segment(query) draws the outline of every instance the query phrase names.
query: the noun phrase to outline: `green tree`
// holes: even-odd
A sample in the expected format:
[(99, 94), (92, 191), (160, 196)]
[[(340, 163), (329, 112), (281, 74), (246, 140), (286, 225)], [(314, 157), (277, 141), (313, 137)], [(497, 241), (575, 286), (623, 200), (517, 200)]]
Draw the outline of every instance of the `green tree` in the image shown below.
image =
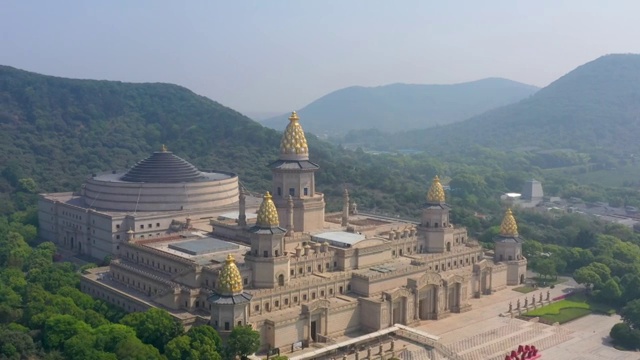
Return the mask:
[(170, 340), (183, 333), (183, 326), (178, 322), (166, 311), (156, 308), (152, 308), (144, 312), (139, 312), (131, 313), (123, 317), (120, 322), (121, 324), (132, 327), (135, 331), (139, 339), (144, 343), (152, 345), (163, 352), (165, 346)]
[(624, 322), (628, 324), (631, 328), (636, 330), (640, 330), (640, 299), (636, 299), (627, 303), (620, 312), (620, 314)]
[(17, 359), (29, 358), (36, 352), (36, 347), (31, 336), (21, 331), (15, 331), (4, 328), (0, 330), (0, 358), (13, 359)]
[(602, 287), (597, 294), (599, 299), (604, 300), (602, 301), (612, 303), (614, 304), (619, 303), (622, 297), (623, 292), (620, 286), (616, 280), (612, 278), (607, 281)]
[(541, 277), (554, 277), (557, 275), (556, 266), (556, 262), (549, 258), (543, 258), (535, 261), (535, 270), (539, 273)]
[(45, 322), (43, 337), (43, 346), (47, 349), (61, 349), (64, 342), (78, 334), (85, 333), (90, 333), (90, 327), (82, 321), (70, 315), (54, 315)]
[(119, 342), (115, 349), (115, 353), (118, 360), (137, 360), (141, 359), (150, 360), (158, 360), (165, 359), (159, 353), (158, 349), (150, 345), (142, 343), (138, 338), (132, 337), (134, 338), (127, 338)]
[(573, 277), (576, 282), (580, 284), (584, 284), (588, 289), (594, 286), (599, 286), (602, 284), (602, 280), (598, 274), (591, 269), (587, 267), (583, 267), (578, 269), (574, 272)]
[(231, 332), (227, 341), (228, 354), (232, 356), (232, 357), (237, 355), (245, 358), (249, 355), (254, 353), (260, 349), (260, 333), (252, 329), (251, 326), (236, 326)]

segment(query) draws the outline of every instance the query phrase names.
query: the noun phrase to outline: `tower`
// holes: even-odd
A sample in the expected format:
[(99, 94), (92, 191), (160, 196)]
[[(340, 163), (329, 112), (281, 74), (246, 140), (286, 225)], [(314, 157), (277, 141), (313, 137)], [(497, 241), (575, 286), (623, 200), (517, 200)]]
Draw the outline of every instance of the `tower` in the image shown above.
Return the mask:
[(514, 216), (511, 209), (507, 209), (503, 218), (500, 228), (500, 233), (495, 239), (494, 262), (506, 262), (507, 266), (507, 285), (516, 285), (524, 282), (527, 261), (522, 254), (522, 246), (523, 240), (518, 233), (518, 227)]
[(285, 286), (289, 280), (289, 260), (284, 251), (285, 247), (284, 240), (284, 236), (287, 231), (279, 226), (279, 221), (278, 212), (272, 199), (271, 193), (267, 192), (264, 196), (257, 214), (256, 224), (249, 229), (251, 242), (251, 250), (245, 257), (245, 261), (253, 269), (253, 286), (259, 288), (272, 288), (278, 286)]
[(426, 198), (427, 202), (423, 209), (420, 228), (421, 232), (424, 233), (424, 247), (427, 252), (438, 252), (451, 251), (453, 239), (453, 229), (449, 223), (449, 212), (450, 208), (445, 201), (445, 193), (438, 176), (435, 176), (429, 189)]
[(211, 305), (211, 317), (210, 324), (220, 332), (230, 332), (237, 325), (246, 325), (248, 317), (248, 308), (252, 295), (244, 291), (243, 286), (243, 279), (236, 265), (233, 257), (230, 253), (226, 259), (224, 265), (219, 273), (216, 288), (213, 293), (208, 299)]
[(299, 122), (299, 118), (296, 112), (292, 112), (281, 141), (279, 159), (271, 164), (272, 174), (272, 190), (274, 195), (273, 199), (279, 216), (284, 219), (288, 219), (287, 213), (288, 209), (287, 199), (291, 196), (293, 203), (293, 221), (292, 228), (296, 231), (307, 232), (323, 228), (325, 203), (323, 194), (315, 191), (315, 173), (320, 167), (316, 164), (309, 161), (309, 150), (304, 132)]

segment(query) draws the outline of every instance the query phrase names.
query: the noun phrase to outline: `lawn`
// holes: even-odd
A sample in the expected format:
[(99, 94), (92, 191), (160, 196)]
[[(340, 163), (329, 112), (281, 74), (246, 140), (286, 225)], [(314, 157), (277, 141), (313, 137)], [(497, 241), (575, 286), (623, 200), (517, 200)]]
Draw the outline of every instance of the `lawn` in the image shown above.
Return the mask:
[(515, 288), (511, 289), (514, 291), (516, 291), (525, 294), (536, 290), (536, 288), (529, 286), (523, 286)]
[(522, 315), (529, 317), (540, 317), (542, 322), (551, 324), (557, 322), (562, 324), (589, 314), (593, 311), (592, 306), (588, 301), (586, 297), (582, 295), (575, 295), (568, 298), (528, 312)]

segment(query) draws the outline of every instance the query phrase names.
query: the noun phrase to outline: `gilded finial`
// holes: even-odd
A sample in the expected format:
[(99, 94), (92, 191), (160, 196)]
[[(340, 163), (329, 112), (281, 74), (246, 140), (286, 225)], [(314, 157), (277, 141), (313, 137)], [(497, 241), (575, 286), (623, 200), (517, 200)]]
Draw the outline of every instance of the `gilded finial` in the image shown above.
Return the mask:
[(301, 157), (308, 158), (308, 147), (306, 138), (303, 130), (299, 122), (299, 118), (296, 112), (294, 110), (289, 118), (290, 122), (287, 126), (285, 130), (282, 138), (280, 147), (281, 155), (293, 155)]
[(168, 150), (165, 144), (162, 144), (161, 149), (162, 152), (167, 152)]
[(225, 261), (225, 264), (220, 271), (218, 280), (217, 285), (217, 291), (223, 294), (229, 295), (234, 294), (241, 293), (243, 290), (243, 282), (242, 277), (235, 263), (234, 257), (229, 253)]
[(507, 237), (513, 237), (518, 236), (518, 229), (516, 221), (510, 208), (505, 212), (505, 214), (500, 227), (500, 235)]
[(257, 215), (256, 225), (260, 227), (275, 227), (279, 226), (279, 222), (277, 210), (271, 196), (270, 192), (266, 192), (263, 197), (263, 201), (260, 206)]
[(436, 175), (433, 180), (432, 184), (428, 191), (427, 196), (427, 202), (432, 203), (445, 203), (445, 194), (444, 189), (441, 184), (438, 176)]

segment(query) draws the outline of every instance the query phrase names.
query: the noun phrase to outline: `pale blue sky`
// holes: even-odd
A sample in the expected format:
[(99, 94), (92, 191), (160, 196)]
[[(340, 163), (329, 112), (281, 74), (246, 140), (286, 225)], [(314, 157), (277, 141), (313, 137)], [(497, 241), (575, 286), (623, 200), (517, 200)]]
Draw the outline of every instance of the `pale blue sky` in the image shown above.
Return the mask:
[(488, 1), (356, 1), (340, 0), (310, 1), (186, 1), (138, 0), (104, 1), (0, 0), (0, 64), (57, 76), (142, 82), (167, 82), (179, 84), (242, 112), (267, 111), (286, 111), (300, 108), (328, 92), (352, 85), (373, 86), (399, 82), (412, 83), (456, 83), (490, 77), (503, 77), (543, 87), (575, 67), (608, 53), (640, 53), (640, 1), (577, 1)]

